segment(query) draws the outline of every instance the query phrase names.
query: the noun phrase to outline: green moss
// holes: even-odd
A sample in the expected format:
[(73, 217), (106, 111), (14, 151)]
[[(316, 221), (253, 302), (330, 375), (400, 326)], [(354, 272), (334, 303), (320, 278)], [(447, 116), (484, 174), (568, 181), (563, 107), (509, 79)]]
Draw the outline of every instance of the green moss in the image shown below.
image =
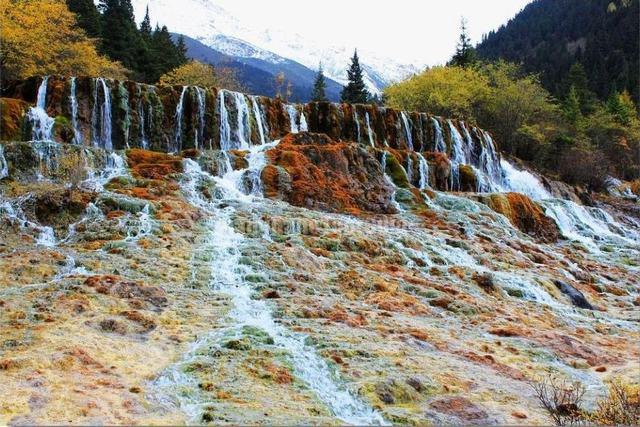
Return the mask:
[(248, 337), (244, 337), (239, 339), (232, 339), (227, 341), (223, 343), (222, 347), (232, 350), (244, 351), (252, 349), (251, 343)]
[(244, 278), (247, 282), (254, 283), (261, 283), (266, 282), (266, 278), (262, 275), (258, 274), (249, 274), (244, 277)]
[(402, 188), (410, 188), (410, 185), (407, 176), (406, 172), (402, 166), (398, 161), (394, 155), (388, 154), (386, 156), (386, 172), (396, 186)]
[(518, 289), (511, 288), (507, 288), (504, 290), (508, 293), (507, 294), (513, 297), (520, 298), (520, 299), (524, 298), (524, 294), (522, 290)]

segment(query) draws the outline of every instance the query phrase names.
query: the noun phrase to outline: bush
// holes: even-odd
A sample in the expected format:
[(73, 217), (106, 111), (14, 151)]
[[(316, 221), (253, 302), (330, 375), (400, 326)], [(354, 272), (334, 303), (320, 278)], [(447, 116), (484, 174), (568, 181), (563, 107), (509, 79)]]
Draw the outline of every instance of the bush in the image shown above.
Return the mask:
[(530, 383), (541, 405), (547, 412), (550, 417), (557, 426), (570, 426), (594, 424), (603, 425), (640, 425), (640, 385), (627, 383), (619, 379), (614, 379), (610, 385), (607, 396), (597, 402), (595, 411), (590, 413), (581, 407), (586, 388), (579, 382), (570, 382), (549, 376)]
[(591, 422), (601, 425), (640, 425), (640, 386), (625, 383), (620, 380), (614, 380), (609, 388), (609, 392), (607, 397), (598, 402), (597, 408), (590, 417)]
[(585, 412), (581, 409), (582, 400), (586, 391), (585, 387), (580, 382), (570, 382), (550, 376), (530, 383), (541, 405), (547, 412), (550, 417), (556, 426), (571, 426), (580, 425), (585, 423), (586, 416)]

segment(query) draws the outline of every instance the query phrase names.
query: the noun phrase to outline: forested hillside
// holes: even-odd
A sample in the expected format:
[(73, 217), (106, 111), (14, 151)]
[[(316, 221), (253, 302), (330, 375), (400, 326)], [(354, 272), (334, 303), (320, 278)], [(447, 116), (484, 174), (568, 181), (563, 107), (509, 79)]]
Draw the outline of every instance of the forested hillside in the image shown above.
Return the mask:
[(535, 0), (497, 31), (489, 33), (477, 47), (478, 56), (485, 59), (502, 59), (522, 63), (526, 71), (539, 73), (544, 86), (556, 96), (563, 97), (569, 89), (567, 78), (571, 68), (577, 61), (585, 68), (590, 89), (603, 100), (615, 91), (629, 90), (637, 104), (639, 93), (639, 39), (638, 34), (640, 10), (638, 0)]

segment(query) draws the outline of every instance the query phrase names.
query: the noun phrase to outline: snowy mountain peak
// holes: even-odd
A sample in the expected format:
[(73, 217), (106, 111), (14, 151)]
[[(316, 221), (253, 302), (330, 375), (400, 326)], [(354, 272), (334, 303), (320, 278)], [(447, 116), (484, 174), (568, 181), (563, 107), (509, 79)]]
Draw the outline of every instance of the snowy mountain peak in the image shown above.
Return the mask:
[[(300, 36), (267, 27), (259, 28), (244, 26), (240, 20), (212, 0), (132, 0), (137, 20), (142, 21), (147, 6), (149, 6), (152, 22), (167, 25), (172, 32), (183, 34), (228, 55), (240, 58), (254, 58), (277, 64), (288, 59), (300, 63), (314, 71), (321, 62), (326, 76), (341, 84), (346, 84), (346, 71), (353, 53), (353, 47), (339, 46), (329, 46)], [(383, 88), (389, 84), (403, 79), (419, 70), (413, 65), (401, 64), (389, 58), (379, 57), (370, 52), (358, 51), (363, 66), (365, 83), (372, 93), (379, 94)]]

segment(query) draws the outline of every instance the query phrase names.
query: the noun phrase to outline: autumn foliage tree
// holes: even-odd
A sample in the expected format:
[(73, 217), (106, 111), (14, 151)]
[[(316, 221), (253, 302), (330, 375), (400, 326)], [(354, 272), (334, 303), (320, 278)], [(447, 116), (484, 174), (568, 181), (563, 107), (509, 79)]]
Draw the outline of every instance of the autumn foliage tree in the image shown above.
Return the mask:
[(40, 74), (85, 75), (98, 75), (116, 78), (123, 78), (126, 71), (120, 64), (98, 54), (94, 42), (76, 24), (76, 17), (67, 7), (63, 0), (40, 0), (36, 1), (18, 0), (0, 0), (0, 15), (2, 19), (2, 30), (0, 34), (0, 63), (3, 81), (22, 78)]
[(233, 70), (222, 67), (217, 67), (194, 60), (171, 71), (161, 76), (159, 83), (167, 85), (193, 85), (203, 87), (215, 87), (238, 91), (242, 91), (242, 88)]

